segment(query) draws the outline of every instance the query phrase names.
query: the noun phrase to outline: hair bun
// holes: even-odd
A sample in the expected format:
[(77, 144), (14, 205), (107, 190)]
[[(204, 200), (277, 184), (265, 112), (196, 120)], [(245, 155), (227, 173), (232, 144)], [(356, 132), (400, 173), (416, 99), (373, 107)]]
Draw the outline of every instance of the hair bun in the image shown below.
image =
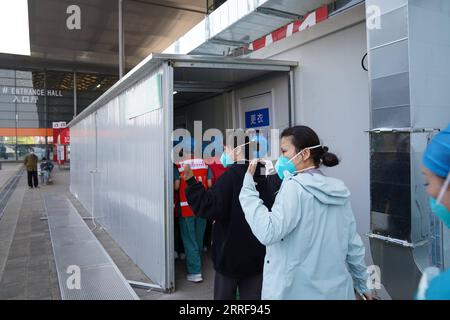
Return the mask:
[(327, 146), (326, 148), (324, 145), (323, 150), (324, 152), (321, 157), (322, 164), (326, 166), (327, 167), (332, 167), (338, 165), (340, 161), (339, 160), (337, 156), (335, 154), (328, 151), (329, 150)]

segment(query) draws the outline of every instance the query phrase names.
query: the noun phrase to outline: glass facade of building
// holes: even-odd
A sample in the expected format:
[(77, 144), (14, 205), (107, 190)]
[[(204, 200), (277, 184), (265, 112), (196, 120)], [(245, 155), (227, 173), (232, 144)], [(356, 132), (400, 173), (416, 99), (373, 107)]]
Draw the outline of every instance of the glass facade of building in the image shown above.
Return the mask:
[[(119, 77), (112, 75), (107, 75), (41, 70), (22, 70), (0, 69), (0, 161), (21, 161), (32, 147), (39, 158), (46, 156), (52, 157), (53, 129), (53, 122), (69, 122), (117, 81)], [(76, 82), (76, 91), (74, 88)]]

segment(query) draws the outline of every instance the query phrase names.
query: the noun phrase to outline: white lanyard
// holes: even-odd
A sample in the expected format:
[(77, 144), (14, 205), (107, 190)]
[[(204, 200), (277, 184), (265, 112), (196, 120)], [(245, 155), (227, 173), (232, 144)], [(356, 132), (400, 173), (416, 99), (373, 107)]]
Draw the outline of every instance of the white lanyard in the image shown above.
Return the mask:
[(312, 166), (301, 170), (295, 171), (294, 174), (301, 173), (312, 169), (316, 169), (316, 167), (314, 166)]
[[(307, 171), (311, 169), (316, 169), (316, 167), (314, 166), (312, 166), (301, 170), (295, 171), (293, 174), (301, 173)], [(278, 194), (278, 192), (282, 189), (280, 188), (279, 190), (274, 193), (274, 194)], [(282, 183), (285, 183), (283, 182), (287, 180), (285, 179), (283, 179)]]

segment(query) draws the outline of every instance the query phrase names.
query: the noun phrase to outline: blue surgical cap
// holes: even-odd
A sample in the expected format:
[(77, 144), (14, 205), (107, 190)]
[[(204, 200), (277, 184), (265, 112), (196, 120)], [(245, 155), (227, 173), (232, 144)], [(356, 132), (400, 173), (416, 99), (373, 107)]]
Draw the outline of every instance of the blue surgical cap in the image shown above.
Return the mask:
[(438, 176), (446, 178), (450, 171), (450, 125), (434, 137), (429, 144), (424, 155), (423, 160), (424, 166)]

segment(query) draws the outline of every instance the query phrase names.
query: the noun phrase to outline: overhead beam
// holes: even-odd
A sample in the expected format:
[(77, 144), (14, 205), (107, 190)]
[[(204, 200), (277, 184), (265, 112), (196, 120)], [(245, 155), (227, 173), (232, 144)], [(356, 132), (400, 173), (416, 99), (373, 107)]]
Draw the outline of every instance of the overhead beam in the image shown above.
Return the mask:
[(175, 84), (174, 89), (175, 92), (181, 93), (185, 92), (186, 93), (218, 93), (225, 92), (230, 90), (230, 88), (226, 88), (222, 89), (218, 88), (201, 88), (177, 86)]
[(52, 60), (42, 58), (7, 54), (0, 54), (0, 68), (9, 68), (33, 70), (52, 69), (71, 72), (75, 71), (79, 72), (101, 74), (114, 75), (118, 75), (117, 66), (115, 65), (110, 65), (90, 63), (76, 61)]
[(232, 41), (224, 39), (218, 38), (217, 37), (209, 40), (210, 43), (215, 44), (228, 46), (233, 47), (238, 47), (247, 46), (248, 44), (248, 43), (241, 41)]
[(176, 80), (178, 81), (174, 81), (175, 85), (187, 87), (196, 87), (209, 88), (207, 87), (214, 88), (221, 88), (236, 84), (235, 83), (235, 81), (213, 81), (215, 82), (207, 81), (182, 81)]
[(123, 26), (123, 0), (118, 0), (118, 9), (119, 13), (118, 18), (119, 19), (118, 24), (119, 28), (118, 29), (118, 35), (119, 39), (118, 43), (119, 47), (119, 78), (122, 78), (124, 74), (124, 42), (123, 35), (124, 37)]
[(176, 10), (189, 12), (205, 15), (208, 13), (205, 11), (204, 11), (193, 9), (166, 4), (156, 3), (151, 1), (139, 0), (129, 0), (130, 2), (134, 2), (148, 5), (162, 7)]
[(256, 12), (260, 13), (265, 15), (278, 17), (293, 20), (298, 20), (303, 19), (304, 16), (292, 13), (279, 10), (271, 8), (263, 7), (258, 7), (257, 9), (256, 7)]
[(78, 116), (77, 115), (77, 75), (75, 71), (73, 73), (73, 93), (74, 97), (73, 101), (74, 107), (74, 117)]

